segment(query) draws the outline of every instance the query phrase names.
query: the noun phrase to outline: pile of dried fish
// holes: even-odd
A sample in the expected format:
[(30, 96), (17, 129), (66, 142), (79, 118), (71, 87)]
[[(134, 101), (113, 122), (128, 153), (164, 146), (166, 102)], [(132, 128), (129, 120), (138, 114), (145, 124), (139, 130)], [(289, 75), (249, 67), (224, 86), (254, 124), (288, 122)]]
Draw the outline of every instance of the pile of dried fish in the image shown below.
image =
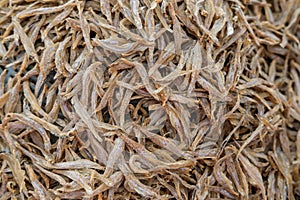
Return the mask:
[(207, 199), (300, 199), (300, 0), (99, 0), (0, 0), (0, 195), (0, 199)]

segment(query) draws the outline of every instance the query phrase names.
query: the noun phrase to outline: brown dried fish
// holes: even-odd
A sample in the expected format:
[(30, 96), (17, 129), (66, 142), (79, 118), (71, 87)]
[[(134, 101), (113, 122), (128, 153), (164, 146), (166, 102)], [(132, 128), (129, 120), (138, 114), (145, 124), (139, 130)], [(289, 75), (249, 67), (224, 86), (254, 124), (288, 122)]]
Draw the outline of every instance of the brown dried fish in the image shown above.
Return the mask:
[(63, 42), (59, 43), (59, 45), (56, 51), (55, 56), (55, 65), (58, 72), (63, 75), (63, 76), (68, 77), (67, 69), (70, 73), (75, 72), (74, 71), (71, 67), (66, 58), (66, 48), (68, 44), (71, 39), (71, 37), (66, 37)]
[(30, 165), (25, 164), (25, 167), (29, 178), (33, 187), (34, 187), (34, 191), (38, 197), (42, 200), (44, 200), (51, 199), (49, 194), (44, 186), (39, 181), (34, 171)]
[(44, 147), (47, 152), (50, 152), (51, 146), (50, 138), (48, 134), (45, 130), (42, 125), (31, 119), (22, 114), (14, 113), (8, 113), (6, 116), (7, 120), (14, 119), (18, 120), (28, 126), (33, 128), (39, 132), (43, 139), (44, 143)]
[(20, 190), (20, 192), (22, 192), (26, 190), (25, 178), (25, 174), (24, 170), (21, 169), (21, 165), (19, 161), (16, 156), (16, 155), (1, 153), (0, 156), (0, 158), (6, 161), (10, 167), (10, 168), (12, 171), (14, 178), (19, 186)]
[(17, 17), (20, 19), (32, 16), (34, 15), (49, 14), (61, 11), (65, 9), (67, 7), (71, 5), (75, 5), (74, 0), (71, 0), (66, 3), (62, 5), (54, 7), (49, 7), (33, 9), (28, 9), (21, 12), (17, 14)]
[(43, 32), (41, 36), (42, 39), (44, 40), (48, 34), (51, 29), (62, 22), (63, 20), (64, 22), (65, 18), (69, 16), (73, 9), (73, 6), (69, 6), (65, 8), (64, 7), (63, 12), (62, 12), (59, 14), (51, 21)]
[(90, 117), (90, 116), (86, 110), (84, 109), (79, 100), (77, 97), (72, 98), (75, 110), (79, 116), (89, 128), (91, 132), (92, 132), (94, 137), (100, 142), (102, 142), (102, 139), (97, 132)]
[(54, 170), (54, 172), (65, 176), (73, 180), (77, 183), (86, 191), (87, 195), (92, 195), (93, 191), (93, 190), (89, 184), (86, 178), (80, 173), (76, 171), (64, 170)]
[(36, 50), (32, 42), (26, 34), (20, 23), (17, 19), (13, 18), (12, 22), (13, 20), (14, 29), (20, 38), (21, 41), (28, 55), (28, 56), (32, 56), (36, 61), (37, 62), (39, 63), (39, 58), (37, 54)]
[(24, 81), (26, 82), (23, 82), (23, 92), (25, 97), (28, 101), (35, 112), (37, 112), (41, 115), (47, 119), (48, 117), (47, 113), (42, 109), (37, 100), (35, 96), (31, 91), (30, 86), (28, 81)]
[(83, 12), (78, 1), (79, 0), (76, 0), (77, 8), (79, 10), (79, 14), (80, 24), (84, 39), (86, 43), (87, 48), (89, 51), (89, 53), (93, 53), (93, 49), (90, 38), (90, 28), (88, 23), (82, 12)]
[(258, 169), (252, 164), (251, 164), (247, 158), (240, 154), (238, 159), (242, 162), (241, 163), (247, 174), (250, 179), (250, 183), (253, 184), (257, 185), (261, 191), (262, 197), (263, 199), (267, 199), (267, 197), (265, 191), (266, 191), (265, 188), (262, 177)]
[(300, 73), (299, 32), (300, 0), (295, 0), (231, 0), (227, 1), (201, 0), (110, 0), (69, 0), (65, 1), (47, 0), (1, 0), (0, 5), (0, 188), (1, 199), (212, 199), (299, 199), (300, 127)]

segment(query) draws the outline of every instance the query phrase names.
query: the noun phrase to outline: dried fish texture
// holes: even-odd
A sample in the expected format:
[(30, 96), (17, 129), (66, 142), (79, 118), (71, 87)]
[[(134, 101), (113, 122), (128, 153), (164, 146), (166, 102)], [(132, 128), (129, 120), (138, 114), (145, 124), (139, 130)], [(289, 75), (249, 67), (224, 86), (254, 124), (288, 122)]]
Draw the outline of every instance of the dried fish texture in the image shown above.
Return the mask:
[(0, 199), (181, 199), (275, 199), (300, 199), (300, 23), (300, 0), (294, 0), (135, 0), (1, 0), (0, 6)]

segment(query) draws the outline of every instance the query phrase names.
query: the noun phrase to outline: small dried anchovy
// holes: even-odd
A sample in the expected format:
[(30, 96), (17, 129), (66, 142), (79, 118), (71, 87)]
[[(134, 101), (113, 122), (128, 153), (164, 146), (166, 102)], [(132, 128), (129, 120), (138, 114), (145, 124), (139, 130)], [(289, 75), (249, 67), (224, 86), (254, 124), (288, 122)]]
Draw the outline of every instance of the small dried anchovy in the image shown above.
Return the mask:
[(60, 0), (1, 0), (0, 6), (0, 199), (186, 199), (256, 199), (295, 200), (300, 198), (300, 0), (227, 0)]

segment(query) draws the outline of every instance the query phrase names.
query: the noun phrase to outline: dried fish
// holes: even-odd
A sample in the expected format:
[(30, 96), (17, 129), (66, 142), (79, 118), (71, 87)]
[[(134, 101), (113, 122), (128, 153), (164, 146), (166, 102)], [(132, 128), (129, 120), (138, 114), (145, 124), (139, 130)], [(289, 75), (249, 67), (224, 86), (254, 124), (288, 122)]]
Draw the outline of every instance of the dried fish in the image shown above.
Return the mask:
[(53, 13), (58, 12), (65, 9), (67, 7), (73, 4), (74, 6), (74, 0), (71, 0), (66, 3), (62, 5), (55, 7), (48, 7), (44, 8), (30, 9), (24, 10), (24, 11), (17, 14), (17, 17), (20, 19), (32, 16), (34, 15), (49, 14)]
[(112, 24), (112, 15), (110, 7), (110, 2), (106, 0), (102, 0), (104, 1), (100, 1), (100, 5), (102, 13), (104, 13), (104, 14), (106, 17), (109, 23)]
[(181, 34), (181, 30), (180, 23), (176, 16), (175, 12), (174, 7), (171, 2), (168, 7), (169, 7), (169, 11), (173, 22), (173, 31), (174, 37), (175, 49), (175, 53), (178, 55), (182, 54), (181, 53), (181, 45), (182, 41)]
[(48, 134), (45, 130), (42, 125), (29, 118), (24, 115), (16, 113), (8, 113), (6, 117), (7, 117), (7, 120), (11, 119), (15, 119), (18, 120), (28, 126), (33, 128), (39, 132), (43, 139), (44, 143), (44, 147), (47, 152), (50, 152), (51, 146), (50, 138), (49, 138)]
[(35, 96), (31, 91), (29, 84), (28, 80), (27, 82), (26, 80), (23, 84), (23, 90), (25, 98), (27, 99), (34, 111), (38, 112), (40, 114), (47, 119), (48, 117), (47, 113), (44, 111), (43, 110), (40, 106)]
[(140, 127), (138, 127), (140, 131), (144, 134), (156, 144), (168, 150), (172, 153), (179, 157), (185, 157), (189, 158), (190, 156), (186, 153), (179, 149), (178, 150), (178, 146), (175, 143), (170, 140), (163, 137), (157, 134), (152, 133)]
[(239, 177), (238, 172), (236, 168), (232, 157), (231, 156), (230, 152), (225, 150), (227, 155), (228, 155), (228, 157), (225, 162), (226, 162), (226, 168), (228, 172), (232, 178), (235, 185), (235, 186), (242, 197), (246, 196), (245, 195), (245, 193), (242, 187), (240, 182), (240, 178), (242, 178), (243, 177)]
[(32, 56), (36, 61), (37, 62), (39, 63), (39, 58), (36, 51), (34, 46), (32, 42), (26, 34), (20, 23), (17, 19), (14, 18), (13, 21), (14, 29), (20, 38), (23, 45), (28, 55), (28, 56)]
[(41, 172), (50, 177), (58, 182), (62, 185), (65, 186), (67, 183), (62, 177), (52, 172), (47, 170), (40, 166), (36, 164), (35, 163), (35, 167), (37, 167)]
[(262, 198), (265, 199), (267, 199), (265, 191), (265, 189), (261, 174), (260, 173), (256, 167), (252, 164), (251, 164), (247, 158), (240, 154), (239, 157), (239, 161), (240, 159), (241, 163), (247, 174), (250, 179), (250, 183), (257, 185), (260, 189), (262, 194)]
[(141, 183), (133, 174), (130, 170), (128, 166), (124, 162), (124, 158), (120, 158), (120, 162), (118, 166), (124, 175), (126, 180), (125, 184), (129, 184), (127, 185), (133, 190), (142, 195), (146, 197), (157, 197), (159, 198), (157, 194), (152, 190), (152, 188)]
[(85, 17), (84, 17), (82, 12), (83, 12), (78, 1), (79, 0), (76, 0), (77, 6), (77, 8), (79, 11), (80, 24), (83, 35), (87, 48), (89, 51), (89, 53), (92, 53), (93, 51), (93, 49), (90, 38), (90, 28), (88, 23)]
[(253, 38), (255, 43), (257, 44), (255, 45), (259, 45), (259, 42), (252, 28), (249, 23), (248, 23), (246, 18), (240, 7), (238, 5), (232, 9), (235, 9), (238, 15), (245, 24), (245, 25), (249, 31)]
[(43, 127), (44, 128), (49, 131), (53, 134), (58, 137), (66, 137), (67, 135), (67, 134), (62, 132), (58, 127), (53, 125), (53, 124), (50, 123), (45, 120), (38, 117), (29, 112), (26, 112), (26, 115), (33, 120), (38, 123), (42, 125)]
[(58, 72), (66, 77), (68, 76), (66, 69), (69, 69), (71, 73), (74, 72), (71, 67), (69, 63), (67, 62), (66, 55), (66, 48), (71, 38), (72, 37), (66, 37), (63, 42), (60, 43), (55, 54), (55, 64)]
[(111, 152), (108, 158), (105, 171), (104, 174), (104, 176), (110, 176), (110, 175), (113, 171), (113, 169), (114, 165), (119, 158), (123, 150), (125, 144), (123, 140), (119, 138), (118, 137), (115, 141), (115, 143), (114, 147)]
[(59, 1), (53, 0), (1, 0), (0, 5), (0, 188), (1, 199), (253, 199), (299, 199), (300, 127), (300, 105), (299, 0), (227, 0), (154, 0), (88, 0), (84, 1), (76, 0)]
[(216, 165), (214, 167), (214, 175), (219, 184), (226, 190), (231, 194), (235, 196), (237, 196), (237, 194), (234, 190), (234, 188), (232, 182), (226, 177), (225, 173), (224, 173), (220, 171), (223, 170), (221, 166), (222, 162), (228, 158), (225, 156), (217, 161)]
[(89, 128), (91, 132), (92, 132), (94, 137), (100, 142), (102, 142), (102, 139), (96, 131), (96, 130), (93, 124), (91, 119), (90, 118), (88, 113), (83, 107), (77, 97), (72, 98), (75, 110), (82, 119), (86, 124)]
[(41, 184), (37, 178), (37, 177), (34, 171), (30, 165), (25, 164), (25, 167), (29, 178), (32, 183), (32, 184), (34, 188), (35, 192), (37, 195), (41, 200), (45, 200), (50, 199), (50, 197), (47, 191), (46, 192), (46, 188)]
[(72, 180), (73, 180), (81, 186), (86, 191), (87, 195), (91, 195), (93, 192), (92, 188), (91, 187), (86, 179), (83, 175), (76, 171), (64, 170), (54, 170), (55, 173), (61, 174), (65, 176), (66, 176)]
[(95, 44), (95, 46), (100, 46), (103, 48), (115, 53), (120, 54), (127, 54), (133, 51), (137, 51), (138, 50), (140, 45), (139, 42), (129, 43), (122, 44), (118, 42), (117, 43), (117, 39), (111, 38), (112, 39), (101, 40), (93, 39), (93, 41)]
[(20, 163), (17, 158), (16, 155), (1, 153), (0, 156), (0, 158), (6, 161), (7, 161), (8, 165), (9, 165), (11, 170), (12, 170), (13, 175), (16, 180), (17, 184), (19, 185), (20, 191), (21, 193), (24, 190), (26, 190), (25, 179), (25, 174), (24, 170), (21, 169), (21, 167)]
[(10, 97), (11, 93), (10, 95), (10, 91), (7, 92), (0, 97), (0, 108), (2, 108), (6, 103)]
[(41, 36), (42, 39), (44, 40), (48, 34), (51, 29), (62, 22), (65, 18), (69, 16), (73, 9), (73, 7), (71, 6), (63, 9), (65, 10), (59, 14), (51, 21), (43, 32)]

